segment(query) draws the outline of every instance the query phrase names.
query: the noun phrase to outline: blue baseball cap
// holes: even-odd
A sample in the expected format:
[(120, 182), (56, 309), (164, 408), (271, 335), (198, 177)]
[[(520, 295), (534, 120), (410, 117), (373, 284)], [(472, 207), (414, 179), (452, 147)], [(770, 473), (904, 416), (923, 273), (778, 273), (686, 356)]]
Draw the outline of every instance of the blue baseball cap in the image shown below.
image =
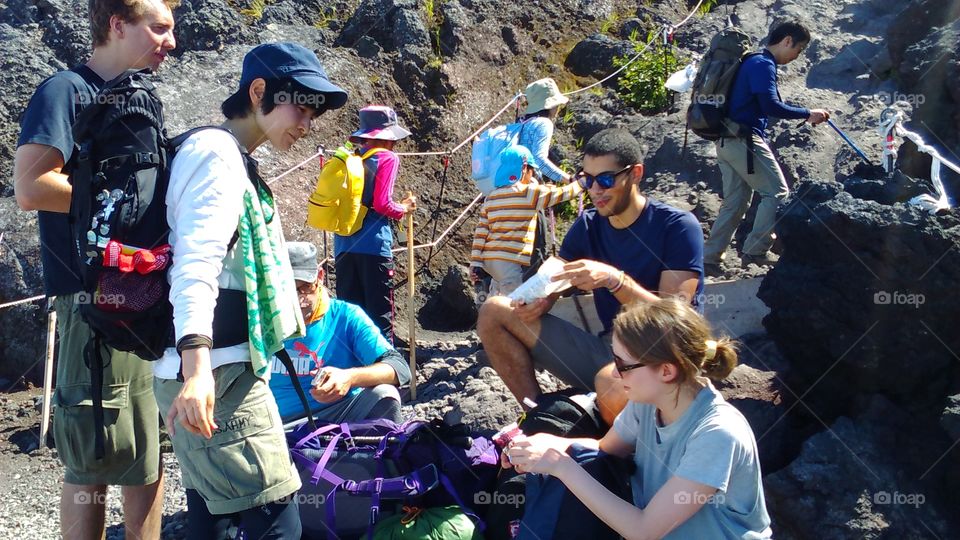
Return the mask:
[(514, 184), (522, 177), (524, 165), (532, 167), (537, 174), (540, 170), (533, 155), (526, 147), (519, 145), (511, 145), (502, 151), (499, 157), (500, 163), (494, 177), (494, 186), (497, 188)]
[(261, 44), (252, 49), (244, 56), (240, 84), (241, 89), (257, 78), (270, 79), (291, 79), (308, 89), (323, 97), (322, 101), (312, 100), (311, 105), (322, 104), (326, 110), (339, 108), (345, 105), (348, 96), (344, 90), (330, 82), (324, 69), (314, 52), (298, 44), (287, 42)]

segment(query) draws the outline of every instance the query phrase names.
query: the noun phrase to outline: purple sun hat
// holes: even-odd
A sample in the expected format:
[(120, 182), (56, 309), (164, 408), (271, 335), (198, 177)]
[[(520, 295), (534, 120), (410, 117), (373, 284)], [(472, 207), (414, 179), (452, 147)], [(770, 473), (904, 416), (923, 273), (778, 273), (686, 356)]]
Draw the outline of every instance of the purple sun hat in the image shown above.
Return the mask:
[(399, 125), (396, 113), (392, 108), (380, 105), (370, 105), (359, 110), (360, 129), (350, 136), (368, 139), (391, 140), (396, 141), (408, 137), (412, 133)]

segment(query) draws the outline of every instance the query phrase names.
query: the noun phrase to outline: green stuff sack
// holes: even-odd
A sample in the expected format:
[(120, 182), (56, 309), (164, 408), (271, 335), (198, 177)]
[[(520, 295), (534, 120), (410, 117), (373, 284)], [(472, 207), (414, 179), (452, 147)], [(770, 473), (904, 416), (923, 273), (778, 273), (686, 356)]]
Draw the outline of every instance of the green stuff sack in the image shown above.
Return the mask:
[(373, 540), (483, 540), (483, 536), (472, 520), (457, 506), (448, 506), (422, 509), (408, 507), (404, 507), (405, 513), (392, 516), (383, 520), (376, 525), (373, 535)]

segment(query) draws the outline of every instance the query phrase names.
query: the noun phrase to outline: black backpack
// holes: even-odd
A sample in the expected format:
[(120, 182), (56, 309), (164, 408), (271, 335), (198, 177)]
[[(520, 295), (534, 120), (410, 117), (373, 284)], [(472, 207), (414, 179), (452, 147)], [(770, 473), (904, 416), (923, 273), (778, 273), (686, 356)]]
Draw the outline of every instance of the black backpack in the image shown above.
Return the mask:
[[(133, 353), (146, 360), (159, 360), (166, 348), (173, 345), (172, 307), (169, 302), (167, 271), (174, 255), (170, 250), (165, 200), (173, 158), (184, 141), (200, 130), (221, 128), (214, 126), (198, 127), (169, 139), (164, 128), (163, 107), (154, 87), (146, 78), (150, 70), (129, 70), (105, 85), (91, 104), (80, 113), (72, 130), (79, 149), (68, 165), (73, 189), (69, 221), (76, 244), (73, 254), (77, 260), (83, 287), (79, 312), (99, 342), (114, 349)], [(246, 326), (215, 324), (213, 340), (219, 347), (246, 341)], [(238, 310), (246, 312), (243, 292), (220, 291), (215, 317), (225, 311), (223, 320)], [(251, 180), (269, 194), (269, 190), (256, 170), (256, 164), (242, 145), (237, 142)], [(228, 248), (232, 247), (239, 237), (235, 231)]]
[(70, 218), (83, 291), (78, 301), (80, 314), (101, 342), (117, 350), (132, 352), (145, 359), (154, 360), (161, 357), (171, 336), (172, 308), (168, 300), (167, 270), (173, 257), (169, 249), (165, 199), (172, 149), (164, 128), (163, 107), (146, 75), (149, 71), (130, 70), (105, 84), (92, 103), (79, 114), (72, 130), (78, 149), (70, 163), (70, 177), (73, 189)]
[(751, 55), (752, 42), (749, 36), (736, 28), (727, 28), (714, 36), (699, 68), (692, 87), (691, 102), (687, 110), (687, 127), (697, 135), (705, 139), (714, 141), (724, 137), (742, 137), (750, 135), (750, 128), (734, 122), (727, 117), (729, 100), (729, 95), (743, 61)]
[[(586, 409), (570, 398), (581, 391), (574, 389), (567, 389), (541, 395), (537, 401), (537, 407), (527, 412), (518, 423), (518, 427), (527, 435), (546, 433), (568, 438), (602, 438), (608, 429), (601, 417), (596, 405)], [(485, 535), (488, 540), (511, 540), (517, 538), (522, 529), (521, 522), (525, 514), (525, 498), (527, 491), (527, 474), (517, 474), (515, 469), (501, 469), (498, 474), (495, 497), (491, 496), (486, 514), (487, 528)], [(543, 538), (553, 537), (549, 535)]]

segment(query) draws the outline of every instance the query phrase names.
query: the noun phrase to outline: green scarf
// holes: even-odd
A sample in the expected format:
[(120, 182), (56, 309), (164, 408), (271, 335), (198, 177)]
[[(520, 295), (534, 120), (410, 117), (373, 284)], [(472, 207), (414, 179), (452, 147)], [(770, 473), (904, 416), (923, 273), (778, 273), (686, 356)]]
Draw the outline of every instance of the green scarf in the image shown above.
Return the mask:
[(258, 377), (264, 378), (269, 374), (270, 358), (282, 348), (285, 339), (304, 336), (305, 328), (297, 296), (295, 284), (284, 241), (282, 228), (272, 194), (263, 182), (251, 182), (244, 193), (244, 210), (239, 223), (239, 248), (243, 257), (251, 362)]

